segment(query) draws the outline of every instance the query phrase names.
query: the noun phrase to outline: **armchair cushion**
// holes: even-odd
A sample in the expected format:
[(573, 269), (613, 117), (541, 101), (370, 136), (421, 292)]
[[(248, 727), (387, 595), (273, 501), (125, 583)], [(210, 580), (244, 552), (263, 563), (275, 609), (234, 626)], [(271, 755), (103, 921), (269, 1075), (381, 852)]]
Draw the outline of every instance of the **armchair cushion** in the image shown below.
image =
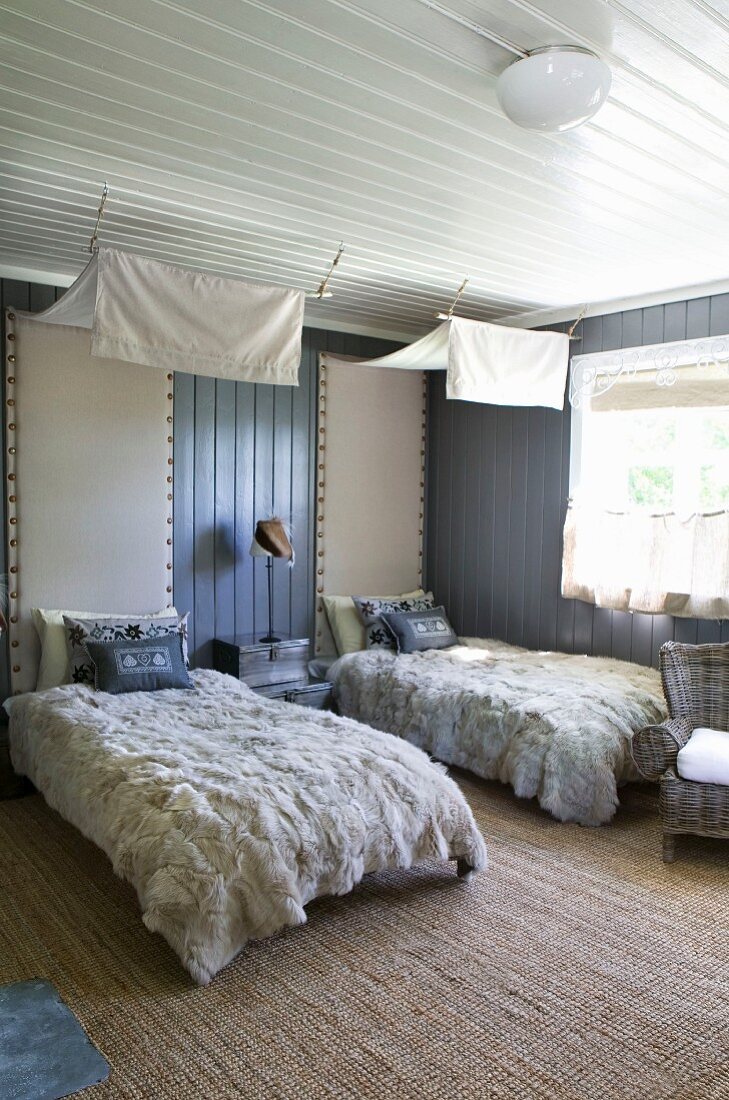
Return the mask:
[(679, 751), (677, 757), (677, 774), (683, 779), (696, 782), (729, 786), (729, 732), (702, 727), (695, 729), (687, 743)]

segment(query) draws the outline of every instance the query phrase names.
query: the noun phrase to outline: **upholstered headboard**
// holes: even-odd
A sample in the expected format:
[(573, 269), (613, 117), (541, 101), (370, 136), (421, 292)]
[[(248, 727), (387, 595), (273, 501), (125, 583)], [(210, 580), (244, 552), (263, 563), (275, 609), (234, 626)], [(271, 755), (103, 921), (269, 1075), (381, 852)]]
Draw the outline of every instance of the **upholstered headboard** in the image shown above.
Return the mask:
[(173, 375), (152, 367), (89, 357), (89, 330), (38, 323), (32, 316), (10, 308), (6, 315), (6, 410), (7, 550), (11, 690), (15, 693), (35, 688), (40, 650), (30, 614), (32, 606), (135, 613), (157, 610), (172, 602), (172, 453)]
[(350, 594), (388, 595), (414, 589), (422, 580), (423, 553), (425, 422), (426, 381), (422, 372), (365, 366), (324, 352), (320, 355), (317, 447), (316, 614), (316, 652), (331, 653), (335, 648), (323, 607), (322, 594)]

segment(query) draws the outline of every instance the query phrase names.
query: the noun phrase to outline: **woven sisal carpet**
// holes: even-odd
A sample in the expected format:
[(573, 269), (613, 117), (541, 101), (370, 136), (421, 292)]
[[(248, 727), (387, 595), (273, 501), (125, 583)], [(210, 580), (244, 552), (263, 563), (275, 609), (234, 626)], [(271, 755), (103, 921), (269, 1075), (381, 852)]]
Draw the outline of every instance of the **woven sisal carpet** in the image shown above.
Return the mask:
[(434, 865), (370, 879), (349, 897), (312, 904), (308, 925), (250, 947), (205, 990), (195, 989), (165, 943), (144, 929), (131, 891), (114, 877), (104, 856), (48, 809), (38, 796), (0, 804), (0, 983), (38, 977), (52, 980), (112, 1066), (110, 1080), (82, 1094), (91, 1098), (250, 1098), (256, 1100), (315, 1100), (319, 1097), (444, 1100), (722, 1100), (729, 1097), (729, 844), (685, 839), (675, 866), (661, 864), (653, 792), (631, 788), (615, 824), (595, 831), (561, 825), (501, 787), (460, 777), (489, 844), (491, 869), (469, 886), (458, 883), (451, 866)]

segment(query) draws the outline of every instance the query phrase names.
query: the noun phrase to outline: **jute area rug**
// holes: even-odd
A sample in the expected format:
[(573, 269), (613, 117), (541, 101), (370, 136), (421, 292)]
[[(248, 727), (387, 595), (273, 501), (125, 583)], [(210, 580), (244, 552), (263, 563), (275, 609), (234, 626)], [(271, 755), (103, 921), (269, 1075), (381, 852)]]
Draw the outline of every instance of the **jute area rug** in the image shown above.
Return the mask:
[(557, 824), (533, 804), (517, 801), (507, 788), (458, 776), (489, 844), (491, 868), (468, 886), (457, 881), (452, 866), (435, 864), (370, 878), (348, 897), (322, 900), (309, 907), (309, 924), (251, 946), (206, 989), (194, 988), (166, 943), (143, 928), (134, 894), (116, 878), (104, 856), (34, 796), (0, 804), (0, 983), (40, 977), (53, 982), (111, 1065), (110, 1080), (82, 1094), (91, 1098), (250, 1098), (254, 1100), (315, 1100), (320, 1097), (445, 1100), (722, 1100), (729, 1097), (729, 843), (683, 840), (677, 864), (662, 865), (654, 791), (631, 787), (614, 824), (597, 830)]

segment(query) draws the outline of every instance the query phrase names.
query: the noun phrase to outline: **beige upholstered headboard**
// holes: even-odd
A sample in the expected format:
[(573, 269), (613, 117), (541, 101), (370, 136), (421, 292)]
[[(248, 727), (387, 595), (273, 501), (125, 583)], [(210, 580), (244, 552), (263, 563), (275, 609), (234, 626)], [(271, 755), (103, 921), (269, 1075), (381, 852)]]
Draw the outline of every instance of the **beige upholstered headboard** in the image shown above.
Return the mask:
[(13, 693), (35, 688), (40, 650), (29, 612), (32, 607), (139, 613), (158, 610), (172, 602), (172, 451), (173, 375), (152, 367), (89, 357), (90, 333), (83, 329), (39, 323), (31, 315), (10, 309), (6, 316), (6, 415), (10, 682)]
[(316, 610), (316, 652), (335, 652), (321, 597), (325, 594), (349, 595), (353, 594), (386, 595), (414, 589), (422, 580), (423, 551), (425, 412), (426, 381), (422, 372), (363, 366), (326, 353), (320, 354), (317, 451)]

